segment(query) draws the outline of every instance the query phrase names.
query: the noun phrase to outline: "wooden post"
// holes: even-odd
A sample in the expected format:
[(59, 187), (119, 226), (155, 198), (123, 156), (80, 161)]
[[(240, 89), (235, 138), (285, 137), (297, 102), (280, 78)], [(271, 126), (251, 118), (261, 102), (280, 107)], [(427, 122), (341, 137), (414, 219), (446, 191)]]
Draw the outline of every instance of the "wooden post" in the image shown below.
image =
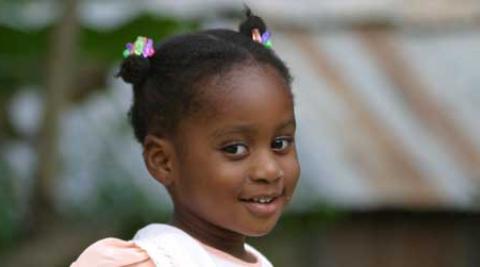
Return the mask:
[(45, 223), (55, 216), (54, 195), (54, 190), (56, 185), (59, 166), (59, 152), (60, 122), (62, 113), (66, 103), (67, 93), (73, 83), (74, 77), (74, 67), (79, 25), (77, 15), (77, 0), (59, 0), (57, 4), (64, 9), (51, 34), (50, 41), (48, 58), (44, 99), (44, 108), (43, 119), (40, 130), (38, 148), (38, 163), (36, 177), (32, 194), (32, 227), (37, 229), (38, 223)]

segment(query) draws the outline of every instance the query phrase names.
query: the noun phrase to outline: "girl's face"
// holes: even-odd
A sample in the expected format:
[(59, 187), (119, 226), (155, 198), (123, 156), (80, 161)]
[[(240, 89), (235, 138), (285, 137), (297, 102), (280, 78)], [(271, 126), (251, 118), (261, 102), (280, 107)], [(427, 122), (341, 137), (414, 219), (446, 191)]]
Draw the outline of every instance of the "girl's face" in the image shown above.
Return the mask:
[(175, 178), (169, 188), (174, 203), (176, 216), (183, 217), (196, 228), (202, 229), (210, 224), (246, 236), (257, 236), (266, 234), (274, 227), (281, 213), (294, 191), (299, 175), (299, 167), (294, 140), (295, 132), (295, 120), (292, 99), (287, 85), (275, 70), (268, 66), (257, 65), (238, 68), (222, 76), (222, 82), (206, 83), (213, 88), (208, 92), (216, 91), (221, 93), (211, 102), (215, 111), (215, 116), (193, 116), (180, 124), (176, 144)]

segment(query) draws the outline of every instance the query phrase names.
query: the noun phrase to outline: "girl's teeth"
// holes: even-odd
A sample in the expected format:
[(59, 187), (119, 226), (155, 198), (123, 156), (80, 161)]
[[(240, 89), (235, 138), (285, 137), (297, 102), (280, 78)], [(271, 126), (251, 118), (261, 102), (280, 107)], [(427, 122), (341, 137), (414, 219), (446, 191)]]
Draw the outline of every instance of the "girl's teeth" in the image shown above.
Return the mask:
[(253, 198), (253, 201), (256, 202), (263, 204), (268, 203), (270, 203), (272, 200), (272, 198), (263, 197), (261, 198)]

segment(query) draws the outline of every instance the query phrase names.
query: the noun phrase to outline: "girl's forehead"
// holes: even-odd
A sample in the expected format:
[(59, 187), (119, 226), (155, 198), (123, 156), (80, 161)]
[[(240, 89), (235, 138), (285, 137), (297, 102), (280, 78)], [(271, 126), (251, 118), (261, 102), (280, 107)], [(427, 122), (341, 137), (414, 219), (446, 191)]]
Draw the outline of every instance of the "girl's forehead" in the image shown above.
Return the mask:
[(207, 85), (206, 100), (207, 104), (217, 111), (218, 116), (229, 110), (241, 108), (246, 105), (253, 104), (257, 102), (264, 102), (273, 100), (275, 98), (276, 101), (283, 100), (292, 101), (292, 97), (289, 85), (281, 76), (276, 69), (267, 64), (256, 64), (238, 65), (238, 67), (234, 68), (213, 80)]
[(238, 68), (231, 71), (219, 80), (212, 82), (205, 96), (204, 103), (205, 107), (199, 112), (186, 121), (191, 126), (200, 126), (200, 128), (226, 128), (230, 127), (252, 126), (261, 127), (270, 125), (274, 126), (294, 120), (292, 99), (290, 89), (288, 85), (274, 69), (258, 65), (253, 67), (243, 68)]

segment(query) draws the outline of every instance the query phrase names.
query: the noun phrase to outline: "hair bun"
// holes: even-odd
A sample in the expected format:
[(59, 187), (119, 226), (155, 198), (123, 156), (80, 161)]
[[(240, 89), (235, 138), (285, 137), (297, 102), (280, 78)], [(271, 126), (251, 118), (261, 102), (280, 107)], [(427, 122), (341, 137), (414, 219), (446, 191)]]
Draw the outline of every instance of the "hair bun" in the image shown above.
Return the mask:
[(149, 59), (142, 56), (135, 55), (131, 55), (124, 59), (121, 65), (120, 70), (117, 75), (117, 77), (121, 77), (125, 82), (133, 84), (137, 84), (143, 81), (147, 75), (149, 71), (150, 67), (150, 63)]
[(251, 8), (245, 7), (246, 20), (242, 22), (239, 26), (239, 32), (251, 38), (253, 29), (258, 29), (262, 35), (266, 30), (266, 25), (263, 20), (263, 19), (257, 16), (253, 15), (250, 9)]

